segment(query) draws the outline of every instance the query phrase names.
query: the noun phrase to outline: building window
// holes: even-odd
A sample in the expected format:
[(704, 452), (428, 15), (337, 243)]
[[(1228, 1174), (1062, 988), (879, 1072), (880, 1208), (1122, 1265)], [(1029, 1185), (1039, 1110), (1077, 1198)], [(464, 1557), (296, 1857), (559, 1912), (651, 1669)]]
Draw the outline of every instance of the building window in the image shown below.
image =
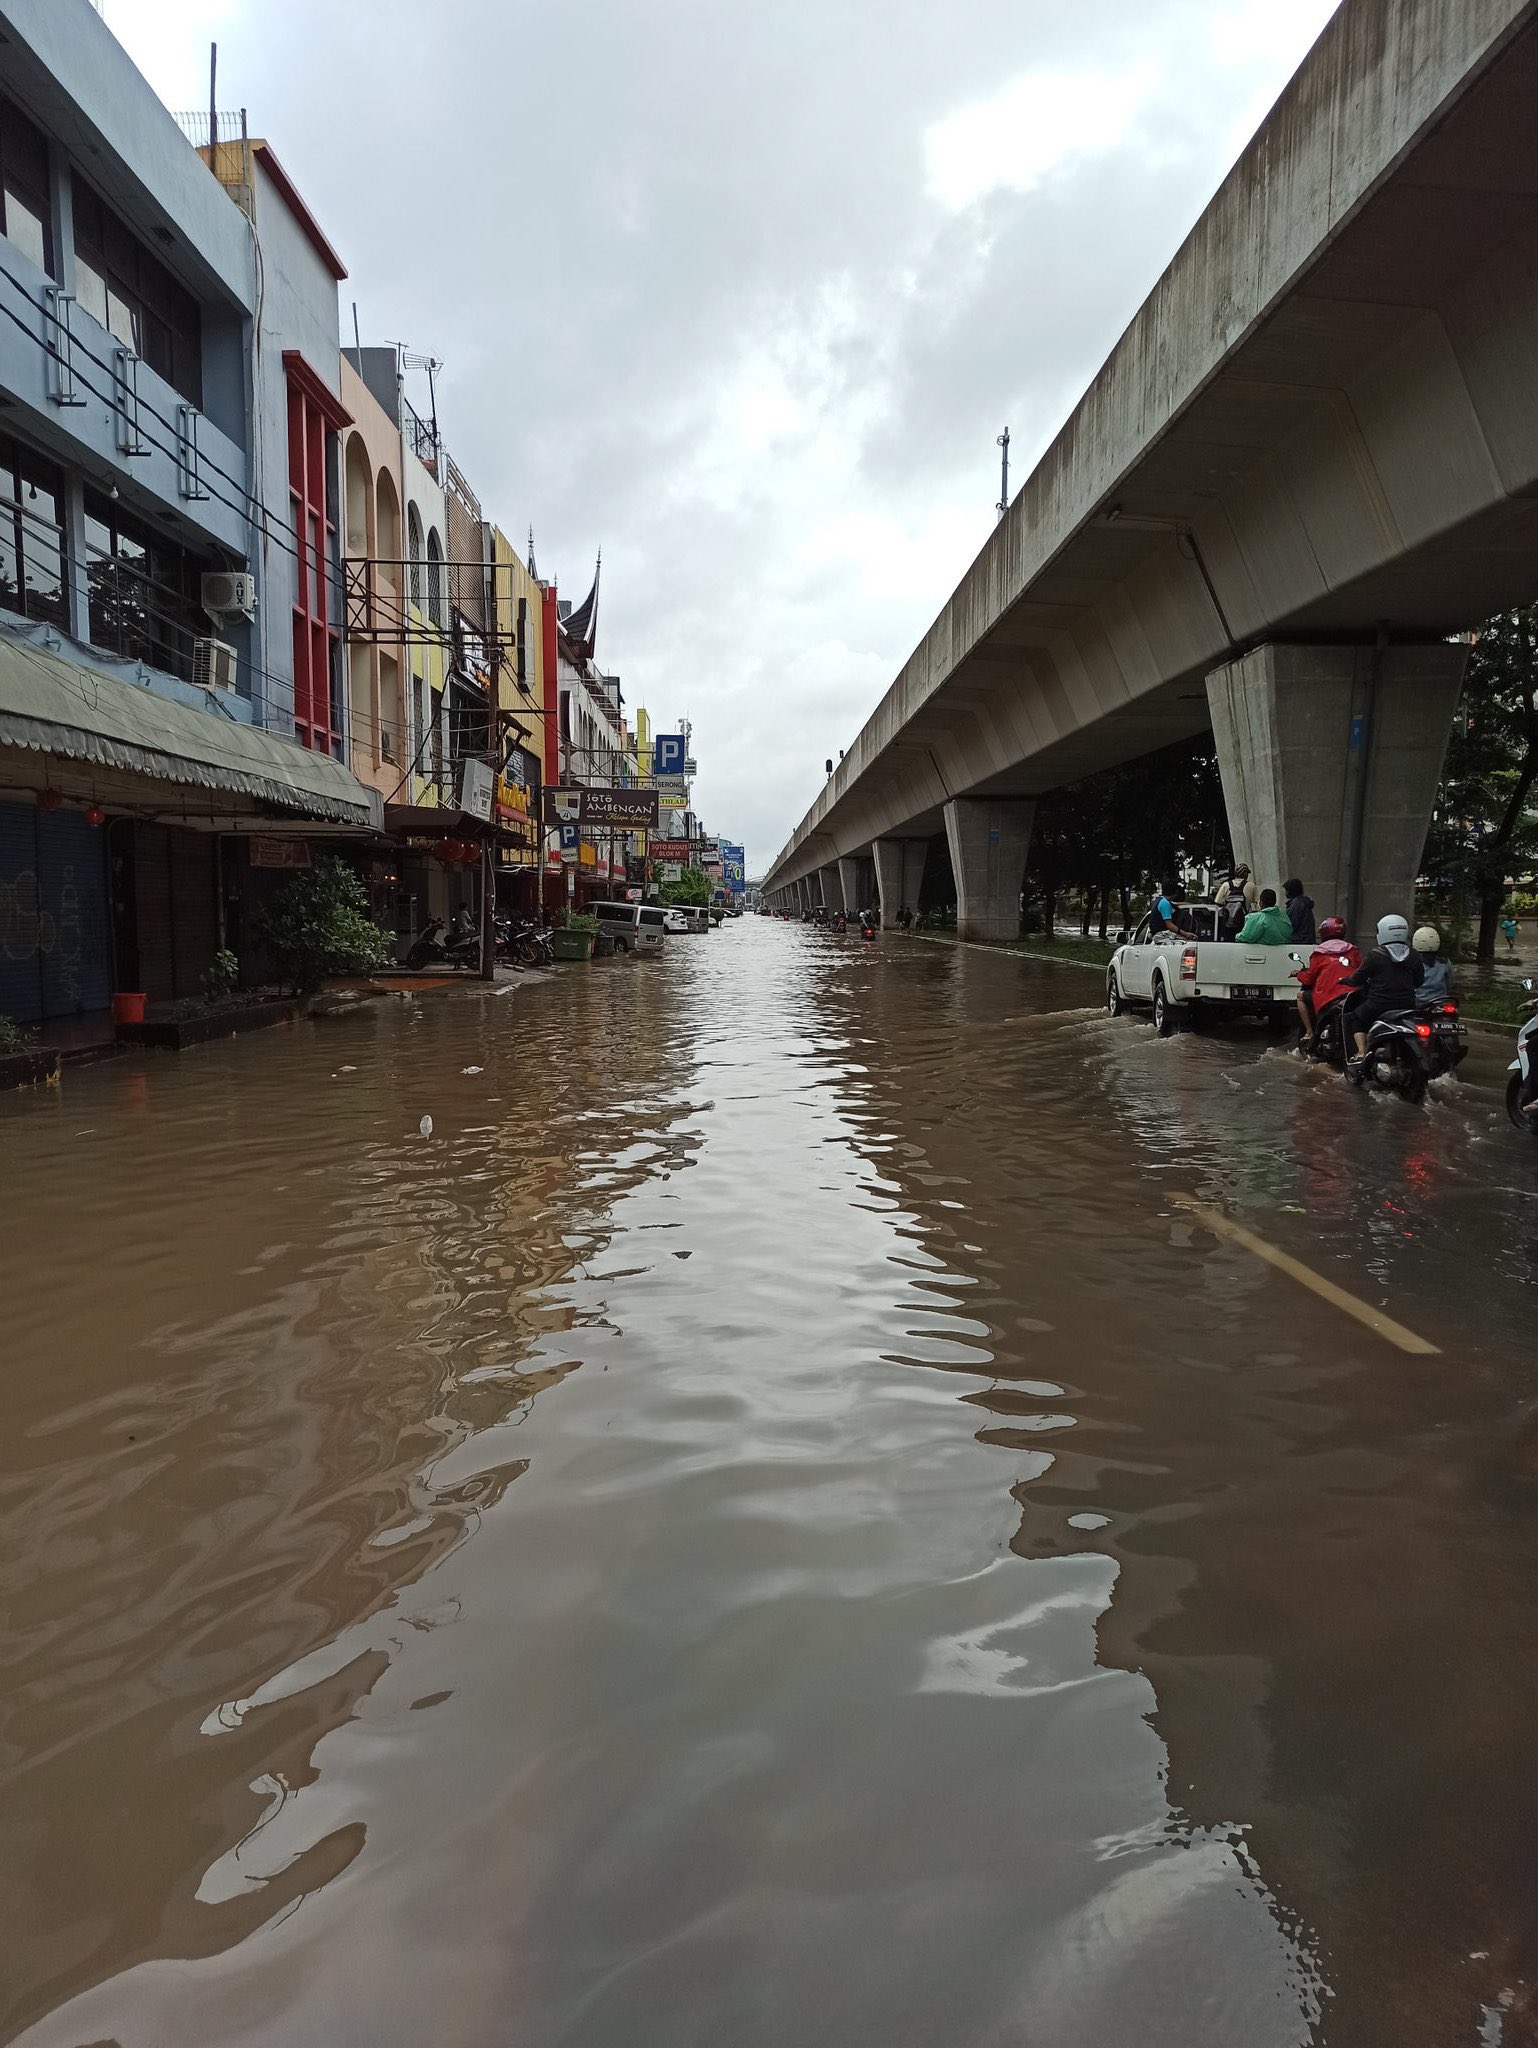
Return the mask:
[(423, 574), (422, 567), (424, 550), (421, 521), (414, 502), (408, 509), (408, 523), (410, 563), (409, 592), (411, 603), (420, 609), (423, 602)]
[(0, 206), (4, 206), (0, 231), (44, 272), (54, 275), (48, 144), (43, 134), (8, 100), (0, 98)]
[(66, 562), (64, 485), (61, 472), (8, 439), (0, 439), (0, 606), (35, 620), (48, 621), (68, 631), (70, 622)]
[(305, 746), (340, 758), (344, 755), (339, 621), (333, 579), (336, 538), (336, 441), (339, 430), (351, 422), (339, 403), (297, 351), (284, 352), (288, 384), (290, 520), (297, 537), (295, 595), (292, 618), (295, 737)]
[(88, 185), (77, 176), (72, 184), (76, 265), (76, 295), (80, 305), (194, 406), (202, 406), (202, 356), (201, 311), (197, 303)]
[(201, 608), (201, 578), (207, 563), (123, 513), (114, 503), (87, 492), (85, 500), (85, 564), (89, 598), (89, 637), (92, 645), (128, 658), (137, 658), (185, 680), (192, 680), (194, 642), (212, 630)]
[(441, 627), (445, 624), (444, 593), (444, 562), (442, 546), (436, 528), (429, 531), (427, 546), (427, 599), (429, 620), (434, 626)]

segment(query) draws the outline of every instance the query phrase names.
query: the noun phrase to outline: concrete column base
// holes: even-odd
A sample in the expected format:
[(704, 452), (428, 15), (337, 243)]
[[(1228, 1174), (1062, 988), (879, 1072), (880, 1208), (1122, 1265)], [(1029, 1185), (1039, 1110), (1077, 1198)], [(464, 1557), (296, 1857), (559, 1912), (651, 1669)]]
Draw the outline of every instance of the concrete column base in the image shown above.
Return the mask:
[(1234, 855), (1249, 863), (1257, 885), (1278, 890), (1292, 876), (1301, 878), (1320, 915), (1340, 914), (1359, 939), (1390, 911), (1414, 920), (1414, 889), (1469, 651), (1465, 645), (1436, 644), (1393, 647), (1265, 645), (1209, 675), (1207, 689)]
[(856, 858), (840, 857), (837, 863), (837, 871), (841, 904), (847, 915), (854, 916), (865, 906), (860, 903), (861, 873), (861, 862)]
[(944, 805), (944, 820), (957, 892), (958, 937), (985, 940), (1013, 940), (1019, 936), (1021, 891), (1035, 808), (1033, 798), (956, 798)]
[(898, 909), (905, 904), (916, 916), (930, 842), (924, 839), (908, 840), (885, 839), (873, 842), (873, 850), (882, 923), (884, 927), (895, 927)]
[(832, 913), (843, 907), (837, 865), (829, 865), (818, 870), (814, 879), (818, 893), (814, 899), (813, 908), (820, 907)]

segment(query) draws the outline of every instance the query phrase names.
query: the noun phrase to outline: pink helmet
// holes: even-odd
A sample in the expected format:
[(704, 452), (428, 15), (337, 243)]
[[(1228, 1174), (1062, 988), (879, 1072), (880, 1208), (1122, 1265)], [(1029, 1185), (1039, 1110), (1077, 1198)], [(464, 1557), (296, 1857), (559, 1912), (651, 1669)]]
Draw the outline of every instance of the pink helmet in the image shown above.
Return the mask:
[(1345, 921), (1338, 917), (1329, 917), (1321, 921), (1318, 927), (1320, 941), (1345, 938), (1347, 930)]

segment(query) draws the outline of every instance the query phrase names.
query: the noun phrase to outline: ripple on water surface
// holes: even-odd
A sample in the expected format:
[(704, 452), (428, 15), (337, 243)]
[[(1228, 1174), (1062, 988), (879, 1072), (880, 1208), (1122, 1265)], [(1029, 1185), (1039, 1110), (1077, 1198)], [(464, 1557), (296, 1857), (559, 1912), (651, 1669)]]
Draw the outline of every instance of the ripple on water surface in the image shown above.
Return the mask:
[[(1525, 1934), (1501, 1887), (1518, 1671), (1476, 1712), (1483, 1764), (1450, 1743), (1530, 1594), (1491, 1513), (1504, 1467), (1448, 1434), (1440, 1388), (1167, 1209), (1162, 1178), (1287, 1219), (1301, 1181), (1358, 1211), (1337, 1249), (1402, 1269), (1386, 1210), (1361, 1223), (1362, 1190), (1419, 1157), (1400, 1227), (1436, 1238), (1433, 1190), (1467, 1174), (1464, 1141), (1383, 1127), (1365, 1168), (1320, 1119), (1325, 1104), (1248, 1048), (1164, 1043), (1088, 1012), (1079, 979), (909, 942), (869, 947), (752, 921), (643, 963), (606, 962), (496, 1002), (431, 999), (205, 1051), (72, 1074), (61, 1097), (3, 1108), (3, 1228), (14, 1262), (4, 1487), (7, 1636), (0, 1685), (7, 2028), (31, 2048), (164, 2043), (739, 2044), (1271, 2044), (1399, 2041), (1415, 2007), (1459, 2039), (1509, 1990)], [(1382, 1699), (1382, 1663), (1410, 1640), (1381, 1595), (1413, 1557), (1442, 1676), (1410, 1709)], [(1384, 1762), (1402, 1718), (1428, 1764), (1418, 1788)], [(1420, 1898), (1404, 1877), (1409, 1849), (1459, 1878)], [(1483, 1356), (1475, 1401), (1500, 1410), (1507, 1359)]]

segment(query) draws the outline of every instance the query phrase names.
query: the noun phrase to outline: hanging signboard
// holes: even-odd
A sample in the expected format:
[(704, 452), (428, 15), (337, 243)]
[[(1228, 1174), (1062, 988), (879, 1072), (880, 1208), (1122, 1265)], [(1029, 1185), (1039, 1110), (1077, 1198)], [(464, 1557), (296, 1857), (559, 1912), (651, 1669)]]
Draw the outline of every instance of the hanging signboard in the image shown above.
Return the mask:
[(548, 825), (581, 825), (622, 830), (654, 828), (658, 819), (659, 800), (656, 790), (614, 787), (548, 788), (543, 791), (543, 818)]
[(460, 763), (460, 809), (468, 815), (487, 822), (491, 819), (495, 779), (489, 763), (467, 757)]
[(670, 734), (657, 734), (654, 739), (653, 758), (654, 773), (658, 776), (682, 775), (686, 753), (686, 739), (682, 733)]
[(658, 879), (663, 883), (675, 883), (681, 881), (683, 869), (679, 862), (666, 862), (660, 865), (658, 872)]
[(649, 840), (648, 849), (649, 857), (655, 860), (666, 862), (687, 863), (691, 854), (690, 842), (686, 839), (653, 837)]
[(310, 848), (306, 840), (253, 836), (247, 841), (249, 865), (254, 868), (267, 869), (308, 869), (312, 863)]

